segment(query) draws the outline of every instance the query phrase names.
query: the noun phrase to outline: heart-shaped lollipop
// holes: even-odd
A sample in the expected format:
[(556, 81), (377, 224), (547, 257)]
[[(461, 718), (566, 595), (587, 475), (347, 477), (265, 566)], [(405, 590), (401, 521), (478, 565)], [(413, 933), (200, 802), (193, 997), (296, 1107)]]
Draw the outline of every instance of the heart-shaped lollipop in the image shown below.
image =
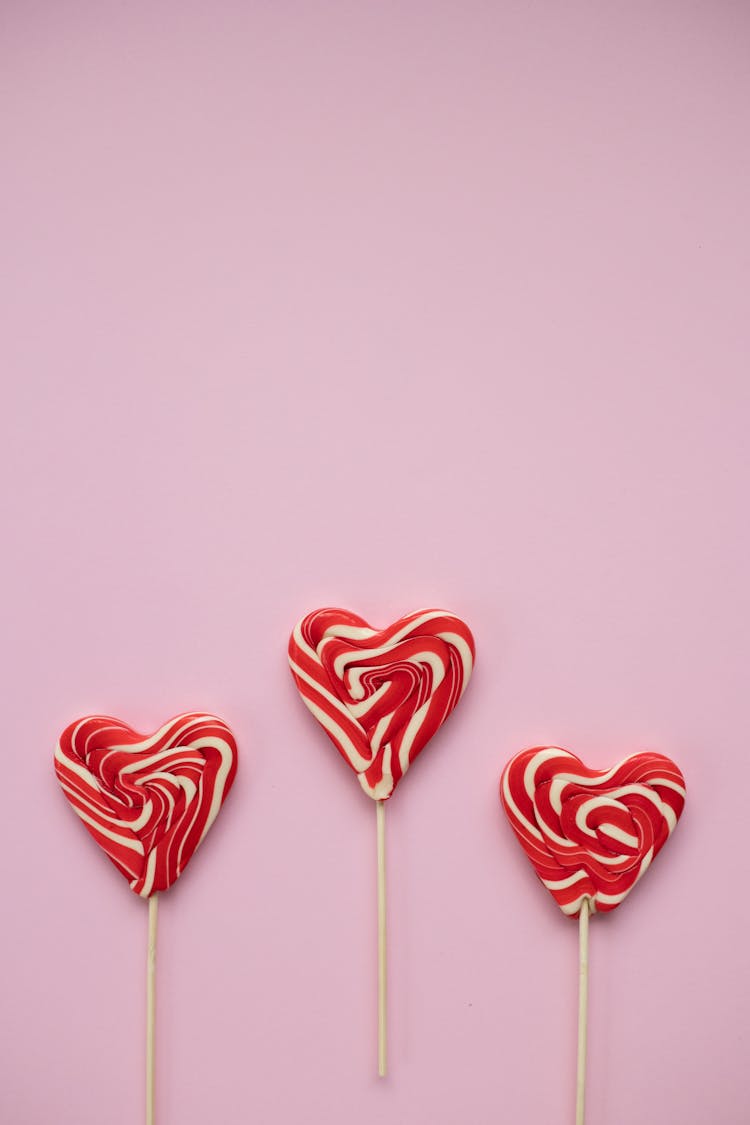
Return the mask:
[(375, 801), (377, 832), (378, 942), (378, 1074), (386, 1076), (386, 946), (385, 803), (416, 757), (450, 714), (464, 692), (472, 672), (475, 652), (471, 632), (460, 619), (441, 609), (428, 609), (409, 614), (384, 630), (375, 630), (361, 617), (343, 609), (325, 608), (308, 614), (294, 628), (289, 644), (290, 667), (303, 700), (357, 776), (365, 793)]
[(470, 679), (475, 653), (472, 633), (461, 620), (444, 610), (432, 609), (411, 613), (384, 630), (373, 629), (364, 619), (343, 609), (327, 608), (310, 613), (297, 624), (289, 641), (289, 656), (292, 673), (305, 703), (357, 775), (364, 791), (377, 802), (389, 798), (407, 769), (456, 706)]
[(585, 898), (591, 912), (614, 910), (640, 879), (671, 834), (682, 811), (685, 798), (684, 778), (675, 763), (661, 754), (646, 752), (630, 756), (610, 770), (590, 770), (575, 755), (556, 747), (539, 747), (519, 752), (504, 768), (500, 788), (501, 801), (509, 820), (536, 873), (566, 915), (577, 917)]
[(238, 752), (231, 730), (219, 719), (209, 714), (191, 713), (175, 717), (150, 736), (141, 735), (115, 717), (89, 716), (69, 725), (61, 736), (55, 755), (55, 769), (64, 793), (87, 829), (127, 880), (134, 892), (146, 898), (171, 886), (183, 871), (215, 819), (235, 779)]
[(682, 812), (685, 799), (684, 778), (675, 763), (661, 754), (646, 752), (630, 756), (609, 770), (590, 770), (575, 755), (557, 747), (537, 747), (517, 753), (504, 768), (500, 785), (501, 800), (513, 830), (542, 882), (566, 915), (579, 918), (579, 959), (578, 1040), (575, 1125), (584, 1125), (587, 1039), (589, 916), (594, 912), (613, 911), (639, 881), (670, 836)]

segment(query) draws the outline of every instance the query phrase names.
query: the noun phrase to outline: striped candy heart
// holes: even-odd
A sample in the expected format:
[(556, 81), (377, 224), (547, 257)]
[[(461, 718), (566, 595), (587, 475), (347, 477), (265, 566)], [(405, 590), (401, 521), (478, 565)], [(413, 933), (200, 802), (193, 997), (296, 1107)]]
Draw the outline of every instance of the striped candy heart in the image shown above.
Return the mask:
[(140, 734), (119, 720), (103, 716), (88, 716), (68, 726), (61, 736), (55, 755), (55, 769), (63, 791), (85, 826), (138, 895), (146, 897), (169, 888), (181, 874), (214, 821), (235, 779), (238, 751), (231, 731), (221, 720), (209, 714), (193, 713), (177, 716), (148, 737)]
[(588, 769), (575, 755), (556, 747), (538, 747), (518, 753), (506, 766), (499, 785), (502, 804), (516, 835), (540, 878), (566, 915), (577, 917), (585, 897), (589, 899), (591, 911), (610, 911), (616, 908), (640, 879), (671, 834), (683, 809), (685, 796), (684, 778), (676, 765), (664, 755), (647, 752), (630, 756), (612, 769), (603, 771)]
[(304, 702), (356, 774), (365, 793), (375, 800), (387, 800), (418, 754), (456, 706), (471, 676), (475, 652), (473, 637), (467, 626), (454, 615), (439, 609), (422, 610), (405, 616), (385, 630), (376, 630), (360, 617), (342, 609), (324, 608), (309, 614), (297, 624), (289, 641), (289, 656), (292, 673)]

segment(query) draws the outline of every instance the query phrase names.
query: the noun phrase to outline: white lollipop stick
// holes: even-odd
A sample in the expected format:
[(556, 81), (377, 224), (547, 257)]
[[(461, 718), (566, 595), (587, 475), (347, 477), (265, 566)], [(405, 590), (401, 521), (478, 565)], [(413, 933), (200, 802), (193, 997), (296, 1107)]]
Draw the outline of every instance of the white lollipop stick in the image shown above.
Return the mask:
[(387, 1068), (386, 1006), (387, 990), (386, 957), (386, 893), (385, 870), (385, 802), (380, 800), (376, 802), (377, 832), (377, 885), (378, 907), (378, 1076), (385, 1077)]
[(584, 1125), (587, 1033), (588, 969), (588, 942), (590, 906), (588, 897), (584, 897), (582, 903), (579, 916), (579, 992), (578, 1025), (577, 1084), (576, 1125)]
[(146, 1125), (154, 1125), (154, 1040), (155, 1018), (155, 979), (158, 895), (154, 892), (149, 899), (147, 966), (147, 1017), (146, 1040)]

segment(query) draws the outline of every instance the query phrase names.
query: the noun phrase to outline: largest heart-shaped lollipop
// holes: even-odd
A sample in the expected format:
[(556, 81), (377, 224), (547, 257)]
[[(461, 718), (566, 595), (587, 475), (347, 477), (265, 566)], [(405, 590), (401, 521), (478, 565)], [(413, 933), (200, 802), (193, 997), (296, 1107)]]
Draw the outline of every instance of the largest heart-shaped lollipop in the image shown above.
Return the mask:
[(466, 687), (472, 671), (475, 652), (471, 631), (460, 619), (443, 610), (433, 609), (411, 613), (384, 630), (373, 629), (363, 618), (343, 609), (327, 608), (310, 613), (296, 625), (289, 642), (289, 660), (295, 680), (304, 701), (358, 777), (364, 791), (375, 800), (387, 800), (410, 765), (453, 710)]
[(236, 743), (230, 729), (219, 719), (209, 714), (193, 713), (177, 716), (149, 737), (138, 733), (118, 719), (91, 715), (72, 724), (62, 733), (55, 755), (55, 769), (64, 793), (90, 833), (130, 884), (132, 891), (144, 897), (167, 889), (178, 878), (213, 823), (234, 781), (237, 765)]
[(685, 796), (684, 778), (675, 763), (661, 754), (646, 752), (630, 756), (610, 770), (590, 770), (575, 755), (556, 747), (539, 747), (519, 752), (504, 768), (500, 786), (501, 800), (509, 820), (536, 873), (566, 915), (577, 916), (586, 897), (591, 910), (610, 911), (616, 908), (640, 879), (671, 834), (683, 809)]

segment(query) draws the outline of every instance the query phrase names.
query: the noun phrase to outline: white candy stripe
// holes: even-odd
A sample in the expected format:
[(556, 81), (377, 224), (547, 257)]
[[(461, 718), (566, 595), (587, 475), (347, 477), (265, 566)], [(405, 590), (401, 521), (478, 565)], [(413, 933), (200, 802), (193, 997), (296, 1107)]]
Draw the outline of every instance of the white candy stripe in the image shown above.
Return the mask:
[(143, 897), (149, 897), (153, 888), (157, 853), (153, 850), (149, 855), (147, 861), (143, 887), (140, 893)]
[(166, 798), (173, 801), (169, 791), (176, 786), (184, 792), (186, 801), (191, 802), (195, 797), (197, 790), (195, 782), (191, 779), (182, 775), (175, 775), (158, 771), (137, 780), (135, 784), (143, 786), (146, 785), (152, 785), (160, 781), (166, 782), (169, 788), (164, 790)]
[(392, 715), (388, 714), (382, 717), (376, 726), (371, 739), (371, 749), (374, 755), (379, 752), (382, 739), (383, 738), (391, 720)]
[(383, 755), (382, 776), (379, 782), (374, 786), (370, 786), (365, 773), (358, 774), (358, 779), (363, 789), (372, 799), (377, 800), (386, 799), (391, 793), (393, 789), (393, 779), (391, 765), (392, 750), (389, 744), (384, 750)]
[(129, 849), (140, 855), (144, 855), (144, 849), (142, 843), (136, 837), (130, 838), (114, 832), (100, 823), (99, 821), (89, 816), (76, 805), (74, 805), (75, 811), (81, 820), (90, 825), (100, 834), (108, 839), (117, 843), (121, 846)]
[(348, 759), (353, 768), (359, 773), (363, 772), (370, 764), (359, 752), (343, 729), (320, 707), (308, 697), (304, 695), (303, 700), (310, 711), (325, 729), (330, 733), (345, 752)]
[(177, 745), (183, 749), (182, 737), (195, 727), (195, 718), (192, 714), (178, 716), (173, 720), (165, 724), (154, 734), (141, 741), (134, 743), (117, 744), (108, 747), (108, 752), (115, 752), (131, 754), (143, 754), (160, 741), (170, 732), (165, 748)]
[(193, 745), (196, 749), (201, 750), (208, 747), (218, 750), (221, 756), (221, 763), (213, 785), (213, 795), (204, 827), (200, 839), (202, 841), (217, 816), (223, 802), (226, 783), (229, 772), (234, 760), (234, 752), (224, 740), (213, 737), (203, 737), (195, 741)]
[(619, 843), (634, 848), (638, 848), (639, 840), (636, 835), (627, 832), (615, 825), (607, 823), (599, 826), (599, 832), (611, 838)]
[(432, 697), (430, 697), (413, 715), (406, 727), (399, 750), (399, 762), (403, 774), (409, 767), (411, 749), (415, 738), (432, 706)]
[(361, 683), (361, 670), (351, 675), (352, 689), (352, 698), (363, 702), (354, 702), (348, 706), (348, 711), (357, 719), (367, 714), (387, 693), (391, 687), (391, 681), (384, 681), (377, 690), (370, 696), (364, 699), (365, 689)]
[(650, 865), (653, 858), (653, 848), (651, 848), (644, 857), (640, 865), (636, 878), (630, 886), (624, 891), (619, 894), (612, 895), (599, 891), (597, 894), (597, 900), (603, 904), (617, 904), (623, 900), (635, 884), (643, 875)]
[(581, 868), (569, 876), (563, 879), (555, 880), (543, 879), (542, 881), (547, 888), (551, 890), (561, 890), (569, 888), (582, 879), (587, 879), (587, 874), (585, 870)]
[(473, 670), (473, 659), (470, 647), (464, 639), (457, 634), (449, 632), (444, 632), (436, 635), (447, 644), (451, 646), (458, 652), (462, 665), (462, 674), (458, 697), (461, 697), (467, 686)]
[(634, 783), (611, 791), (611, 794), (619, 800), (629, 795), (637, 795), (650, 801), (667, 821), (670, 833), (675, 827), (677, 818), (671, 806), (660, 798), (657, 792), (648, 786), (638, 783)]
[[(510, 773), (506, 768), (502, 776), (502, 792), (505, 804), (511, 813), (513, 818), (520, 823), (527, 832), (541, 842), (544, 838), (539, 828), (525, 817), (518, 807), (511, 792), (509, 783)], [(530, 795), (533, 802), (533, 790)]]
[(351, 721), (353, 718), (351, 711), (331, 692), (324, 687), (316, 680), (306, 672), (290, 657), (289, 662), (293, 673), (310, 686), (337, 711)]
[(596, 912), (596, 898), (583, 894), (569, 903), (560, 906), (565, 915), (575, 917), (581, 909), (585, 898), (589, 897), (589, 907), (592, 914)]
[(358, 640), (367, 640), (376, 635), (377, 630), (367, 627), (341, 625), (331, 626), (324, 632), (321, 645), (327, 641), (333, 639)]
[[(388, 644), (383, 651), (398, 644), (406, 636), (417, 631), (419, 627), (429, 621), (444, 617), (452, 619), (455, 615), (443, 610), (432, 610), (422, 612), (415, 616), (411, 616), (402, 627), (390, 636)], [(377, 634), (377, 630), (366, 627), (355, 627), (342, 624), (328, 627), (324, 634), (325, 638), (334, 637), (342, 639), (360, 640), (366, 640)], [(363, 651), (372, 656), (377, 650), (367, 648)]]
[(66, 755), (59, 743), (55, 751), (55, 760), (63, 764), (69, 770), (77, 774), (84, 782), (86, 786), (92, 788), (97, 791), (101, 791), (98, 781), (90, 773), (86, 768), (73, 758)]
[(319, 655), (307, 642), (304, 637), (302, 630), (302, 620), (295, 625), (293, 632), (293, 639), (296, 646), (298, 648), (315, 663), (320, 663), (320, 659)]
[[(334, 662), (334, 671), (343, 680), (348, 665), (360, 661), (364, 658), (368, 660), (378, 656), (392, 653), (394, 647), (391, 643), (374, 649), (358, 650), (340, 655)], [(403, 663), (407, 663), (417, 666), (424, 663), (430, 667), (433, 678), (433, 691), (435, 691), (445, 677), (445, 668), (443, 663), (435, 654), (428, 652), (422, 652), (406, 658), (399, 658)], [(349, 679), (354, 689), (351, 693), (354, 699), (360, 699), (364, 693), (364, 689), (361, 684), (361, 676), (372, 669), (366, 665), (350, 675)]]
[(658, 786), (662, 788), (667, 788), (672, 790), (683, 798), (686, 796), (686, 791), (685, 787), (679, 784), (674, 780), (661, 777), (650, 779), (650, 784), (654, 786)]
[(535, 780), (537, 771), (545, 762), (563, 756), (574, 757), (566, 751), (563, 751), (557, 748), (547, 748), (537, 752), (529, 762), (524, 772), (524, 787), (528, 796), (533, 801), (536, 788)]
[(150, 800), (145, 803), (139, 816), (131, 820), (117, 818), (105, 812), (95, 805), (79, 790), (69, 785), (64, 781), (60, 781), (61, 786), (68, 797), (72, 799), (76, 806), (83, 805), (93, 813), (102, 818), (106, 817), (106, 821), (109, 825), (124, 828), (136, 833), (149, 822), (152, 812), (152, 804)]

